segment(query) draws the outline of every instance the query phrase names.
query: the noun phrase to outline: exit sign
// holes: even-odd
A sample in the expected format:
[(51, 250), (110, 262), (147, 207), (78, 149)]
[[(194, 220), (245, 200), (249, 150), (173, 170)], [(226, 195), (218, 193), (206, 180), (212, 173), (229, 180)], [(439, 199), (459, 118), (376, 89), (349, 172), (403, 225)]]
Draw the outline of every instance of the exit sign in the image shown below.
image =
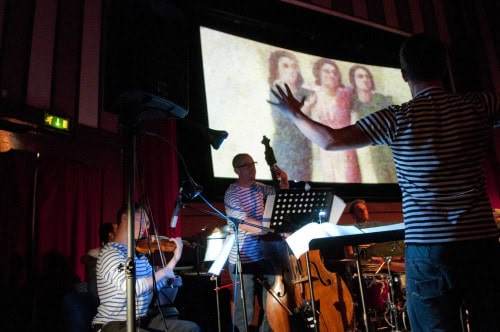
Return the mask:
[(49, 127), (52, 128), (63, 131), (69, 131), (70, 127), (70, 119), (61, 117), (47, 113), (45, 113), (44, 118), (44, 125)]

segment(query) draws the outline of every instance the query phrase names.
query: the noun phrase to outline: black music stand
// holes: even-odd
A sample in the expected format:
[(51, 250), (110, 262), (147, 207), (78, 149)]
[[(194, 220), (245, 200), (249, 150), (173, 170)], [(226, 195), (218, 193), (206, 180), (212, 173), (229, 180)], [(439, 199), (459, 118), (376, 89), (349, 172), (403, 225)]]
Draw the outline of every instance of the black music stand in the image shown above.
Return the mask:
[(297, 230), (306, 224), (313, 222), (321, 223), (329, 220), (334, 195), (332, 191), (322, 190), (308, 190), (310, 191), (300, 190), (289, 189), (279, 191), (274, 198), (273, 207), (270, 223), (270, 228), (279, 233), (290, 233)]

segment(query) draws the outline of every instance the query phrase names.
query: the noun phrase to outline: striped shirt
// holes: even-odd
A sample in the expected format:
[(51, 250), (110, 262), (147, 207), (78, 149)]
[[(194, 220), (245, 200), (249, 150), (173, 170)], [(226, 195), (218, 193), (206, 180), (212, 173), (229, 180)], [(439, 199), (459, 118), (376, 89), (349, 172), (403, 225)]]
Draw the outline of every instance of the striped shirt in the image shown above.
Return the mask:
[[(273, 187), (257, 182), (248, 187), (242, 187), (235, 183), (231, 184), (226, 191), (224, 201), (227, 216), (233, 218), (243, 220), (248, 217), (261, 221), (263, 216), (264, 208), (264, 201), (267, 196), (275, 192)], [(240, 250), (241, 263), (247, 263), (259, 261), (263, 259), (263, 255), (260, 241), (258, 236), (250, 234), (240, 229), (238, 238)], [(230, 253), (229, 261), (232, 265), (236, 263), (237, 252), (235, 243)], [(228, 223), (232, 226), (231, 222)]]
[[(93, 320), (93, 324), (105, 324), (111, 321), (126, 321), (126, 310), (127, 306), (126, 293), (126, 283), (125, 266), (127, 258), (127, 246), (120, 243), (110, 242), (103, 247), (100, 252), (97, 261), (96, 269), (98, 294), (100, 302), (96, 315)], [(137, 317), (142, 317), (147, 314), (148, 308), (153, 296), (152, 289), (147, 286), (146, 278), (152, 276), (152, 268), (148, 261), (147, 256), (141, 255), (135, 257), (136, 271), (136, 313)], [(167, 278), (157, 282), (157, 288), (159, 289), (165, 285)]]
[(392, 149), (398, 180), (402, 193), (406, 244), (427, 244), (498, 237), (498, 230), (493, 220), (491, 208), (485, 187), (485, 180), (482, 166), (487, 154), (493, 126), (500, 121), (500, 104), (498, 96), (485, 93), (468, 94), (463, 96), (449, 93), (440, 88), (432, 87), (423, 90), (409, 102), (398, 106), (391, 106), (359, 120), (356, 124), (369, 138), (373, 145), (389, 145)]

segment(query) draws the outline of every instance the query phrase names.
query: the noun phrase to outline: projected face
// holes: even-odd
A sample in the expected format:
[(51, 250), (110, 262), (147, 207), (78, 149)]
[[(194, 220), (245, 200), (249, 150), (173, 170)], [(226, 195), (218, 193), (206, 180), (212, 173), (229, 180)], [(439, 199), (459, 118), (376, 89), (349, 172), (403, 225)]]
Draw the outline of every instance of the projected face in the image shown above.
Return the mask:
[(373, 82), (371, 76), (368, 71), (363, 68), (359, 68), (354, 71), (354, 81), (355, 87), (357, 90), (368, 91), (372, 91), (373, 89)]
[(288, 57), (283, 56), (278, 61), (278, 79), (290, 85), (295, 85), (298, 80), (299, 76), (299, 70), (298, 63), (294, 60)]
[(337, 69), (333, 65), (329, 64), (324, 64), (321, 69), (320, 75), (321, 85), (322, 85), (329, 88), (334, 89), (338, 88), (340, 84), (340, 75)]

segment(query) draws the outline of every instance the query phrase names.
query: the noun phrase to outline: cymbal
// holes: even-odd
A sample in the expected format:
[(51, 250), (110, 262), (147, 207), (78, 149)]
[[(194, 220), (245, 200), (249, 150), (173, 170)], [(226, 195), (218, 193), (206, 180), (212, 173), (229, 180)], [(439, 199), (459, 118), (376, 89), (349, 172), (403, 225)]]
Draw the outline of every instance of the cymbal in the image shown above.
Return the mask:
[(352, 258), (333, 259), (328, 259), (328, 261), (329, 264), (336, 263), (355, 263), (356, 261), (356, 259)]
[(356, 246), (360, 249), (366, 249), (371, 247), (377, 243), (369, 243), (367, 244), (361, 244)]

